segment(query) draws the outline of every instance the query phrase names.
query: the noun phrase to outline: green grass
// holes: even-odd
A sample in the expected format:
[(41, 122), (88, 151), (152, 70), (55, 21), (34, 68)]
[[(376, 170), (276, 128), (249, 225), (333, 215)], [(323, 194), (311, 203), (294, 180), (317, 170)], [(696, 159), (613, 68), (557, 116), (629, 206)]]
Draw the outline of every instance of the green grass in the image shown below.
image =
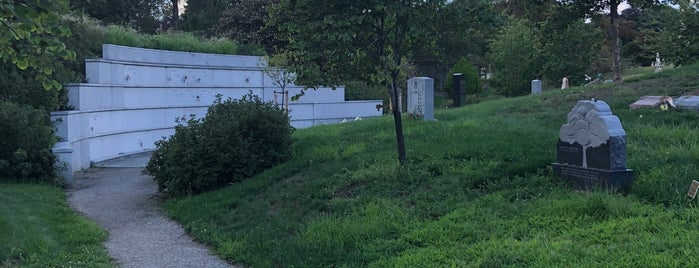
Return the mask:
[(0, 191), (0, 267), (114, 267), (102, 244), (107, 238), (107, 233), (93, 223), (79, 216), (67, 206), (64, 194), (59, 188), (45, 185), (9, 184), (1, 183)]
[[(699, 249), (694, 241), (699, 235), (699, 203), (685, 197), (690, 182), (699, 174), (699, 113), (677, 110), (663, 112), (652, 109), (629, 110), (627, 106), (640, 96), (666, 94), (674, 96), (699, 89), (699, 64), (639, 77), (631, 83), (548, 91), (540, 95), (491, 100), (461, 108), (436, 110), (436, 122), (403, 119), (409, 162), (405, 167), (399, 168), (395, 147), (393, 121), (388, 117), (302, 130), (295, 132), (295, 155), (293, 159), (260, 175), (219, 191), (167, 202), (167, 209), (196, 239), (210, 245), (218, 255), (231, 262), (257, 267), (306, 267), (329, 266), (352, 267), (654, 267), (690, 267), (699, 265)], [(635, 170), (636, 181), (627, 195), (603, 192), (582, 193), (571, 189), (552, 174), (558, 130), (577, 101), (591, 98), (606, 100), (622, 121), (627, 133), (629, 167)]]

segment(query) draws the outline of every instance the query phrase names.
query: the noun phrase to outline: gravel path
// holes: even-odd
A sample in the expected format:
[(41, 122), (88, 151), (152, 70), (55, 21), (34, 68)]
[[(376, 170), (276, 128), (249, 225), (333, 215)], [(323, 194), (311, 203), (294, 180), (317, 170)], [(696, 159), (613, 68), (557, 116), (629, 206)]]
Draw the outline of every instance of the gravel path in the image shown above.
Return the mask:
[(109, 232), (109, 238), (105, 245), (109, 253), (120, 267), (233, 267), (216, 257), (210, 254), (207, 248), (194, 242), (186, 234), (181, 226), (167, 217), (161, 208), (164, 198), (156, 192), (157, 186), (151, 177), (139, 174), (143, 168), (135, 167), (143, 164), (133, 164), (134, 158), (127, 161), (115, 162), (109, 167), (92, 168), (78, 175), (71, 186), (67, 191), (68, 201), (71, 207), (103, 227)]

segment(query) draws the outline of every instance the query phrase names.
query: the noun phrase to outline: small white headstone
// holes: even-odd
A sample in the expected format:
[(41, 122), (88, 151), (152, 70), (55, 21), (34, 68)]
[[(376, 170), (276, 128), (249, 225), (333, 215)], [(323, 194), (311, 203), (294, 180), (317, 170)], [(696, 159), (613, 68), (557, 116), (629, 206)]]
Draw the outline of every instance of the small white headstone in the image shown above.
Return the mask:
[(542, 81), (540, 80), (532, 80), (531, 85), (531, 94), (538, 94), (542, 92)]
[(414, 116), (422, 117), (425, 120), (434, 120), (434, 79), (427, 77), (416, 77), (408, 80), (407, 87), (408, 85), (408, 113)]
[(563, 77), (562, 82), (561, 89), (565, 89), (569, 88), (569, 81), (567, 77)]

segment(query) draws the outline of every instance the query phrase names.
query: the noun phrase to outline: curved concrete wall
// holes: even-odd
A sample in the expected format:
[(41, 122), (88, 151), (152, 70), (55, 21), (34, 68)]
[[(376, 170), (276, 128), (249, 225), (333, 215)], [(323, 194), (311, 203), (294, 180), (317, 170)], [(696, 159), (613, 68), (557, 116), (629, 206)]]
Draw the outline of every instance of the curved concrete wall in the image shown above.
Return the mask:
[[(103, 49), (103, 58), (86, 60), (86, 74), (88, 83), (65, 85), (69, 93), (69, 104), (76, 110), (51, 113), (61, 140), (53, 150), (68, 167), (64, 175), (69, 179), (75, 171), (89, 167), (91, 162), (97, 162), (121, 156), (155, 149), (155, 141), (174, 134), (175, 118), (187, 118), (191, 115), (202, 118), (219, 93), (222, 97), (238, 99), (250, 91), (266, 101), (274, 101), (275, 91), (280, 91), (259, 65), (262, 57), (224, 55), (167, 51), (118, 46), (104, 44)], [(344, 87), (334, 90), (323, 88), (308, 91), (300, 99), (289, 104), (291, 124), (299, 129), (321, 124), (330, 124), (357, 117), (374, 117), (382, 115), (382, 110), (376, 107), (382, 102), (378, 100), (348, 102), (344, 100)], [(300, 92), (302, 87), (291, 85), (286, 88), (291, 96)]]

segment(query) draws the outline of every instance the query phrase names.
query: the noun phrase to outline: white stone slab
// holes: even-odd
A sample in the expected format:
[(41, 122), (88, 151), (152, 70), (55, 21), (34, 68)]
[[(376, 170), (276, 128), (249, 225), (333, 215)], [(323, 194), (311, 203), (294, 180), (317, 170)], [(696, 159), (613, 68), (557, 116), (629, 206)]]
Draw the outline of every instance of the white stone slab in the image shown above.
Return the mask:
[(408, 90), (407, 96), (408, 102), (408, 113), (415, 116), (423, 118), (425, 120), (434, 120), (434, 79), (427, 77), (416, 77), (408, 80), (407, 84)]

